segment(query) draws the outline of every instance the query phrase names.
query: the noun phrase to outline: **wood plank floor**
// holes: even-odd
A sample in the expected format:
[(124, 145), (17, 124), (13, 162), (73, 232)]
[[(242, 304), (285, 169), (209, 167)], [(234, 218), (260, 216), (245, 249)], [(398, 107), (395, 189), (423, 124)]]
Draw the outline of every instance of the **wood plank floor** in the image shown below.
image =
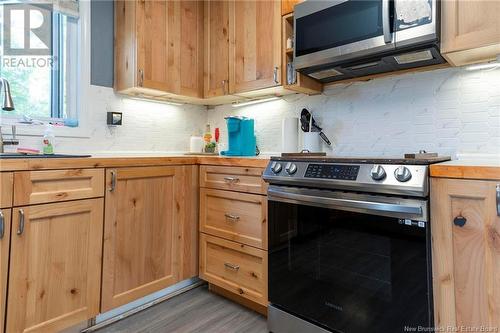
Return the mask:
[(267, 333), (266, 317), (215, 294), (209, 292), (207, 286), (201, 286), (152, 307), (101, 329), (95, 332), (102, 333), (169, 333), (174, 332), (185, 333)]

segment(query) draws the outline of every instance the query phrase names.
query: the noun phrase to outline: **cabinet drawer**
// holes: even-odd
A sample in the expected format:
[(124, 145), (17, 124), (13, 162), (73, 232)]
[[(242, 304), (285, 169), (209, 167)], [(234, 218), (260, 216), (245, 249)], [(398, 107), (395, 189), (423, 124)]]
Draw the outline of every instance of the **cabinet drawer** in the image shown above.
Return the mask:
[(72, 169), (70, 170), (33, 171), (15, 172), (14, 177), (15, 181), (14, 194), (14, 205), (17, 206), (44, 203), (64, 201), (88, 198), (99, 197), (104, 195), (104, 169)]
[(267, 306), (267, 252), (259, 249), (201, 233), (200, 236), (200, 277), (205, 280), (211, 283), (241, 296), (262, 305)]
[(200, 192), (200, 230), (208, 234), (243, 243), (252, 246), (267, 249), (267, 197), (260, 195), (239, 193), (227, 191), (202, 188)]
[(266, 194), (267, 190), (267, 185), (262, 179), (262, 175), (263, 169), (259, 168), (231, 167), (211, 166), (200, 166), (200, 186), (208, 188), (220, 189), (238, 191), (249, 193)]
[(5, 173), (0, 173), (0, 208), (10, 207), (12, 206), (12, 202), (13, 180), (13, 173), (9, 172), (3, 172)]

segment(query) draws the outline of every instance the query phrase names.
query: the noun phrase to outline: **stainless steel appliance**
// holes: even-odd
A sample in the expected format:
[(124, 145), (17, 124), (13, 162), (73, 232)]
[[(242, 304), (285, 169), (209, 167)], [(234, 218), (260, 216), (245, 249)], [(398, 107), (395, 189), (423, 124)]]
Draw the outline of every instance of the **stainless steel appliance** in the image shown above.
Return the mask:
[(309, 0), (295, 6), (294, 21), (294, 64), (296, 69), (322, 82), (330, 82), (344, 79), (445, 62), (439, 52), (440, 12), (439, 0)]
[(409, 328), (433, 327), (432, 287), (430, 241), (428, 164), (450, 159), (448, 158), (412, 159), (388, 159), (296, 158), (272, 158), (262, 177), (270, 184), (268, 191), (268, 239), (269, 290), (268, 327), (273, 333), (325, 332), (360, 332), (387, 333), (402, 332)]

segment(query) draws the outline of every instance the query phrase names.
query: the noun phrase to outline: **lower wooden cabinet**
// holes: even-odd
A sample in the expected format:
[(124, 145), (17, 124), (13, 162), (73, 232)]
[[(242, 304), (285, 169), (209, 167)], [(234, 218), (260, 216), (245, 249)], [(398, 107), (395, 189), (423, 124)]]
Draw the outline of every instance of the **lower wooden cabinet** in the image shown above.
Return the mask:
[[(104, 312), (172, 285), (181, 280), (196, 275), (197, 252), (196, 231), (198, 197), (197, 186), (197, 166), (165, 166), (163, 167), (136, 167), (107, 170), (106, 181), (107, 185), (105, 215), (103, 275), (101, 311)], [(194, 234), (189, 233), (189, 229), (194, 229)]]
[(7, 291), (7, 281), (8, 275), (9, 255), (10, 234), (11, 222), (11, 209), (9, 208), (7, 209), (0, 209), (0, 332), (3, 333), (4, 331), (6, 307)]
[(497, 187), (500, 181), (487, 181), (444, 179), (433, 178), (431, 182), (432, 232), (434, 289), (435, 325), (439, 328), (453, 328), (468, 327), (473, 329), (483, 327), (494, 327), (497, 331), (500, 325), (500, 218), (497, 214)]
[(263, 249), (267, 249), (267, 197), (259, 195), (203, 188), (200, 192), (200, 231), (213, 235)]
[[(7, 315), (6, 324), (6, 332), (12, 333), (21, 332), (56, 332), (96, 316), (99, 312), (99, 304), (101, 280), (101, 262), (103, 219), (103, 198), (14, 208), (12, 223)], [(2, 245), (2, 270), (3, 266), (3, 243)]]
[(200, 238), (200, 277), (205, 280), (261, 305), (267, 306), (267, 252), (256, 248), (201, 233)]

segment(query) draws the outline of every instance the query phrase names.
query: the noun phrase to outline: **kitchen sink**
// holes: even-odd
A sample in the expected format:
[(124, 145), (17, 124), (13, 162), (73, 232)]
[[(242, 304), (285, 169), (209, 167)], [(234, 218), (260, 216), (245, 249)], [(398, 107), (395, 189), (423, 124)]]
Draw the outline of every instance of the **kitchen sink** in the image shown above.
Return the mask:
[(91, 155), (84, 155), (62, 154), (54, 154), (50, 155), (36, 154), (28, 154), (13, 152), (9, 152), (7, 153), (0, 153), (0, 159), (5, 159), (26, 158), (82, 158), (91, 157)]

